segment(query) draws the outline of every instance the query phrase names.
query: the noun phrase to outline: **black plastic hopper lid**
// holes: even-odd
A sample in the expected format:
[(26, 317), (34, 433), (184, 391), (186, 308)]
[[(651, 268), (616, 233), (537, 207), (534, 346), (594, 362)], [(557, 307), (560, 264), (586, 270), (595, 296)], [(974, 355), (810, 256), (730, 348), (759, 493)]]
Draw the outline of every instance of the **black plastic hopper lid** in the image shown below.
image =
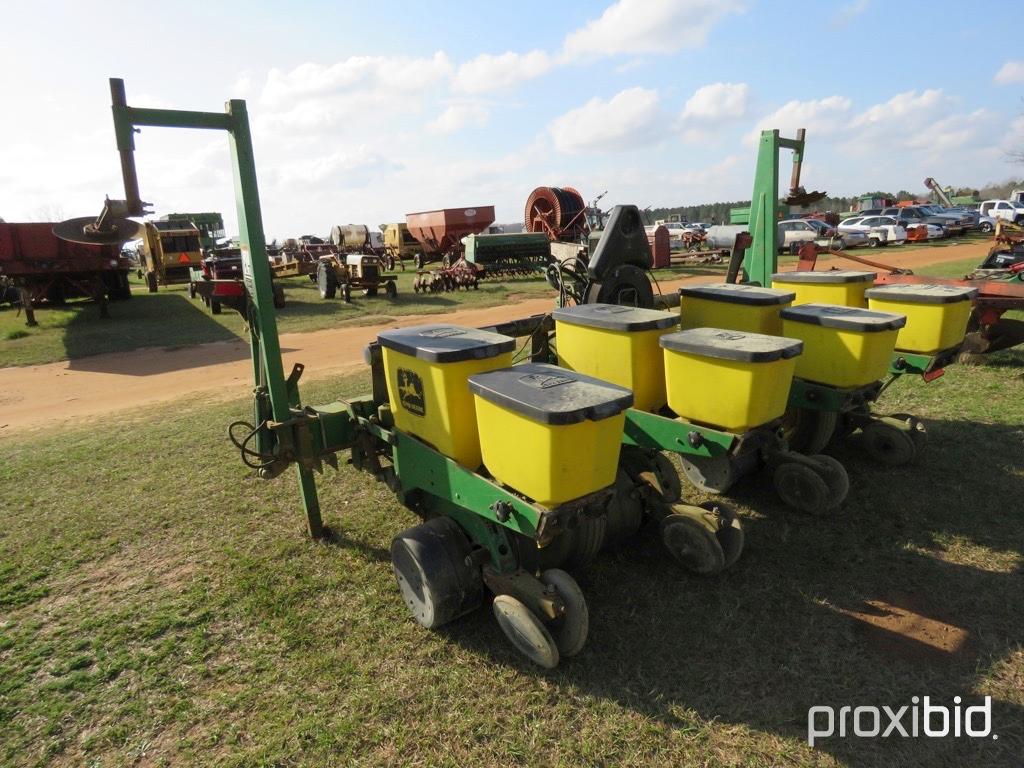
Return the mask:
[(900, 329), (906, 325), (906, 316), (901, 314), (828, 304), (805, 304), (783, 309), (780, 314), (782, 319), (844, 330), (863, 332), (877, 332)]
[(610, 330), (633, 332), (669, 328), (680, 323), (677, 313), (610, 304), (594, 303), (562, 308), (554, 310), (552, 315), (556, 321), (571, 324)]
[(378, 341), (383, 347), (430, 362), (457, 362), (475, 359), (487, 359), (515, 349), (515, 339), (493, 332), (450, 325), (432, 324), (414, 326), (384, 331), (378, 335)]
[(690, 286), (684, 286), (679, 289), (680, 296), (686, 297), (701, 298), (745, 305), (760, 306), (779, 305), (792, 302), (797, 294), (793, 292), (746, 284), (717, 283), (713, 284)]
[(696, 328), (662, 336), (659, 343), (662, 347), (671, 351), (682, 352), (707, 357), (745, 362), (768, 362), (795, 357), (803, 351), (803, 341), (769, 335), (711, 328)]
[(936, 284), (891, 284), (869, 289), (865, 294), (869, 299), (913, 303), (938, 304), (954, 303), (971, 300), (979, 293), (977, 288), (960, 286)]
[(851, 270), (831, 270), (827, 271), (797, 271), (772, 274), (772, 282), (827, 284), (873, 282), (877, 276), (877, 273)]
[[(588, 420), (597, 421), (616, 415), (633, 405), (633, 395), (630, 390), (556, 366), (542, 363), (529, 363), (470, 376), (468, 381), (471, 392), (486, 400), (521, 414), (536, 422), (552, 425), (570, 425)], [(510, 434), (503, 439), (514, 439)]]

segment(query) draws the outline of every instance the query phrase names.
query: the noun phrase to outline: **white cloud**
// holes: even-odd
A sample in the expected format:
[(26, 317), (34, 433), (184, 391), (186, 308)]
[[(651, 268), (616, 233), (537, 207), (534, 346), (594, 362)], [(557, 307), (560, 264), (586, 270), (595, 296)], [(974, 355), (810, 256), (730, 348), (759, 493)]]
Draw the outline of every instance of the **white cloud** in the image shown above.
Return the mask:
[(842, 28), (847, 26), (857, 17), (864, 13), (870, 5), (870, 0), (853, 0), (855, 1), (841, 7), (833, 14), (831, 22), (832, 26), (838, 28)]
[(749, 87), (746, 83), (723, 83), (719, 82), (703, 86), (697, 89), (687, 101), (682, 112), (681, 119), (686, 123), (718, 124), (744, 117), (748, 109)]
[(508, 52), (498, 55), (482, 54), (460, 65), (455, 74), (453, 82), (453, 90), (469, 93), (478, 93), (510, 87), (526, 80), (535, 78), (547, 72), (553, 65), (552, 58), (545, 52), (538, 49), (523, 54)]
[(563, 152), (571, 153), (631, 148), (649, 142), (657, 136), (659, 127), (665, 120), (659, 106), (659, 96), (655, 90), (635, 87), (620, 92), (609, 100), (594, 98), (579, 108), (573, 109), (554, 120), (548, 127), (556, 148)]
[(917, 122), (930, 119), (937, 111), (952, 106), (952, 101), (940, 89), (928, 89), (919, 94), (915, 91), (909, 91), (897, 94), (884, 103), (874, 105), (855, 118), (852, 125), (857, 128), (865, 128), (873, 125), (890, 123), (894, 121), (913, 120)]
[(487, 124), (489, 116), (489, 110), (481, 104), (453, 104), (449, 106), (436, 118), (427, 124), (426, 129), (431, 133), (443, 135), (453, 133), (467, 126), (482, 127)]
[(757, 145), (762, 130), (779, 129), (784, 136), (792, 136), (798, 128), (805, 128), (814, 136), (827, 136), (841, 130), (847, 121), (847, 117), (852, 107), (852, 101), (847, 97), (833, 95), (823, 99), (803, 101), (793, 100), (760, 119), (755, 127), (746, 137), (746, 142), (750, 145)]
[(1002, 85), (1006, 85), (1020, 83), (1024, 83), (1024, 61), (1016, 60), (1011, 60), (1004, 63), (994, 77), (995, 82)]
[(565, 38), (563, 49), (565, 57), (572, 59), (588, 56), (605, 56), (617, 54), (673, 53), (682, 49), (702, 47), (712, 27), (727, 15), (742, 11), (742, 6), (734, 0), (618, 0), (597, 19), (591, 21)]
[(416, 92), (441, 83), (451, 76), (453, 68), (448, 56), (442, 51), (438, 51), (432, 57), (416, 58), (405, 56), (352, 56), (328, 66), (307, 62), (287, 71), (271, 68), (261, 95), (261, 103), (263, 107), (281, 109), (301, 99), (371, 91), (382, 94), (399, 94)]

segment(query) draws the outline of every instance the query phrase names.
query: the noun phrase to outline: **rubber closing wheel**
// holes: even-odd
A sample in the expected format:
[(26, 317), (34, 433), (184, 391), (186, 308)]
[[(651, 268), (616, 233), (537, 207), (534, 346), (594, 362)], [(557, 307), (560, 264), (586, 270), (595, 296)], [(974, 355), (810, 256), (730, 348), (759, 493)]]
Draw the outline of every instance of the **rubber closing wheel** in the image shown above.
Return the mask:
[(830, 507), (835, 508), (841, 505), (848, 495), (850, 488), (849, 476), (843, 464), (831, 456), (823, 454), (818, 454), (809, 457), (815, 464), (820, 474), (828, 486), (831, 498)]
[(546, 669), (553, 669), (559, 663), (559, 651), (554, 639), (538, 618), (520, 601), (509, 595), (500, 595), (494, 598), (493, 613), (501, 629), (515, 648), (533, 662)]
[(791, 450), (807, 454), (817, 454), (829, 444), (838, 422), (838, 413), (834, 411), (823, 411), (797, 407), (789, 407), (783, 418), (783, 428), (785, 437)]
[(671, 555), (683, 568), (700, 575), (707, 575), (721, 571), (725, 566), (725, 555), (722, 547), (714, 533), (692, 517), (682, 514), (670, 514), (661, 521), (661, 536), (664, 545)]
[(745, 546), (745, 536), (741, 522), (731, 507), (720, 502), (702, 502), (699, 507), (706, 510), (713, 518), (713, 522), (716, 526), (715, 535), (723, 551), (724, 559), (723, 569), (728, 569), (737, 562)]
[(573, 543), (572, 552), (566, 562), (569, 567), (576, 568), (584, 567), (594, 560), (605, 542), (607, 521), (606, 516), (594, 517), (585, 515), (580, 518), (579, 524), (573, 532)]
[(831, 495), (828, 483), (813, 467), (793, 461), (780, 464), (776, 469), (773, 476), (773, 484), (777, 493), (787, 506), (809, 514), (823, 514), (831, 508)]
[(868, 424), (862, 430), (862, 441), (863, 448), (869, 457), (887, 466), (894, 467), (901, 466), (913, 461), (917, 454), (917, 445), (910, 433), (884, 422), (875, 421)]
[(663, 452), (656, 452), (653, 457), (653, 466), (655, 475), (661, 487), (663, 499), (669, 504), (673, 504), (679, 501), (682, 495), (681, 480), (675, 467), (668, 457)]
[(413, 617), (419, 624), (427, 628), (437, 628), (474, 609), (481, 603), (483, 587), (479, 573), (465, 563), (471, 552), (471, 545), (459, 526), (449, 517), (440, 517), (406, 530), (393, 539), (391, 550), (392, 565), (401, 594)]
[(570, 657), (579, 653), (586, 643), (589, 625), (589, 614), (585, 598), (581, 589), (571, 575), (560, 569), (550, 569), (543, 572), (539, 578), (542, 583), (555, 589), (564, 602), (566, 609), (564, 614), (548, 624), (549, 629), (561, 656)]

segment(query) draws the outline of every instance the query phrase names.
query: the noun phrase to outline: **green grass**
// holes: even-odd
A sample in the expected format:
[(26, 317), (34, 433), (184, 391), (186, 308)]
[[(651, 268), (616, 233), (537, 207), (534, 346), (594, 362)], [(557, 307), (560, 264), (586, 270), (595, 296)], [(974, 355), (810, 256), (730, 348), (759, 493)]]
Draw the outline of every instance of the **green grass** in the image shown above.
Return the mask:
[[(591, 610), (591, 639), (581, 655), (544, 674), (516, 656), (485, 608), (433, 634), (408, 618), (391, 575), (387, 552), (392, 535), (417, 521), (382, 485), (346, 466), (318, 483), (331, 543), (308, 541), (292, 474), (267, 482), (251, 478), (223, 436), (226, 422), (249, 414), (247, 402), (154, 409), (119, 417), (116, 434), (90, 426), (0, 441), (0, 735), (0, 764), (7, 766), (574, 765), (1018, 766), (1024, 750), (1024, 590), (1021, 582), (1024, 539), (1022, 353), (1002, 353), (985, 367), (954, 367), (938, 381), (900, 380), (886, 393), (883, 406), (922, 415), (932, 432), (926, 453), (915, 466), (883, 471), (848, 446), (836, 451), (853, 478), (849, 500), (832, 520), (811, 519), (785, 511), (758, 475), (733, 495), (747, 527), (747, 551), (734, 569), (715, 578), (691, 578), (668, 563), (652, 531), (603, 556), (579, 577)], [(996, 740), (827, 739), (813, 750), (805, 745), (806, 712), (812, 704), (900, 706), (917, 694), (937, 698), (993, 696)], [(849, 617), (878, 599), (963, 629), (968, 641), (956, 653), (942, 654)], [(315, 383), (303, 390), (307, 403), (362, 392), (369, 386), (366, 375)]]
[[(179, 347), (245, 337), (243, 320), (230, 309), (215, 317), (197, 300), (189, 300), (185, 285), (174, 285), (150, 295), (139, 281), (133, 279), (133, 297), (130, 301), (110, 303), (110, 319), (100, 321), (96, 304), (88, 301), (73, 301), (60, 308), (42, 308), (36, 311), (38, 327), (26, 328), (24, 315), (8, 307), (0, 309), (0, 366), (30, 365), (147, 347)], [(497, 306), (532, 298), (556, 296), (543, 278), (525, 278), (482, 282), (478, 290), (431, 294), (415, 294), (412, 287), (415, 270), (398, 273), (398, 299), (391, 301), (382, 295), (368, 299), (356, 292), (350, 305), (340, 300), (322, 301), (314, 284), (305, 277), (283, 280), (288, 305), (277, 313), (280, 333), (301, 332), (348, 325), (384, 323), (403, 315), (442, 313), (458, 309)], [(696, 266), (656, 271), (656, 278), (663, 280), (682, 275), (722, 272), (723, 267)]]

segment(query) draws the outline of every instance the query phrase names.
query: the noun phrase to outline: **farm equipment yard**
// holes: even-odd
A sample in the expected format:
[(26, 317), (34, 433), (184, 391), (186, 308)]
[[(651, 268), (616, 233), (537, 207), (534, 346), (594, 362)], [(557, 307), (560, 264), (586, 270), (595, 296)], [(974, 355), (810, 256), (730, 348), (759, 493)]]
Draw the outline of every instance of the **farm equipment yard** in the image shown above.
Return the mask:
[[(678, 104), (680, 72), (708, 71), (704, 36), (745, 52), (741, 63), (780, 53), (745, 28), (777, 29), (776, 13), (755, 4), (587, 2), (590, 19), (554, 48), (540, 35), (530, 53), (419, 56), (410, 36), (450, 41), (454, 12), (361, 8), (347, 28), (337, 8), (257, 6), (197, 75), (183, 58), (174, 85), (119, 50), (101, 66), (128, 69), (127, 85), (84, 54), (73, 86), (34, 79), (38, 52), (14, 38), (31, 89), (15, 88), (10, 101), (43, 116), (34, 130), (0, 123), (0, 207), (0, 329), (0, 766), (822, 766), (1021, 766), (1024, 736), (1024, 178), (960, 188), (939, 183), (996, 174), (995, 153), (1024, 164), (1024, 124), (1008, 112), (1007, 86), (1024, 82), (1024, 61), (962, 61), (979, 84), (974, 99), (956, 79), (856, 111), (863, 96), (794, 100), (753, 120), (773, 100), (794, 99), (795, 81), (821, 95), (842, 74), (826, 38), (804, 40), (801, 70), (758, 66), (747, 82), (708, 82)], [(309, 61), (318, 29), (388, 29), (373, 45), (349, 35), (354, 51)], [(98, 21), (69, 3), (53, 40), (76, 55)], [(860, 28), (879, 11), (862, 2), (818, 14), (833, 33)], [(260, 46), (268, 72), (240, 67), (260, 14), (278, 43)], [(486, 3), (476, 14), (496, 46), (523, 43)], [(907, 55), (964, 44), (919, 20), (929, 44), (905, 39)], [(182, 3), (180, 19), (214, 30), (226, 10)], [(176, 35), (156, 35), (146, 55), (170, 51)], [(726, 56), (713, 77), (743, 77)], [(600, 96), (612, 81), (651, 83)], [(227, 82), (241, 95), (212, 110)], [(156, 18), (144, 7), (132, 22), (147, 30)], [(540, 134), (533, 118), (560, 110)], [(866, 61), (888, 50), (860, 42)], [(14, 29), (38, 12), (18, 8)]]

